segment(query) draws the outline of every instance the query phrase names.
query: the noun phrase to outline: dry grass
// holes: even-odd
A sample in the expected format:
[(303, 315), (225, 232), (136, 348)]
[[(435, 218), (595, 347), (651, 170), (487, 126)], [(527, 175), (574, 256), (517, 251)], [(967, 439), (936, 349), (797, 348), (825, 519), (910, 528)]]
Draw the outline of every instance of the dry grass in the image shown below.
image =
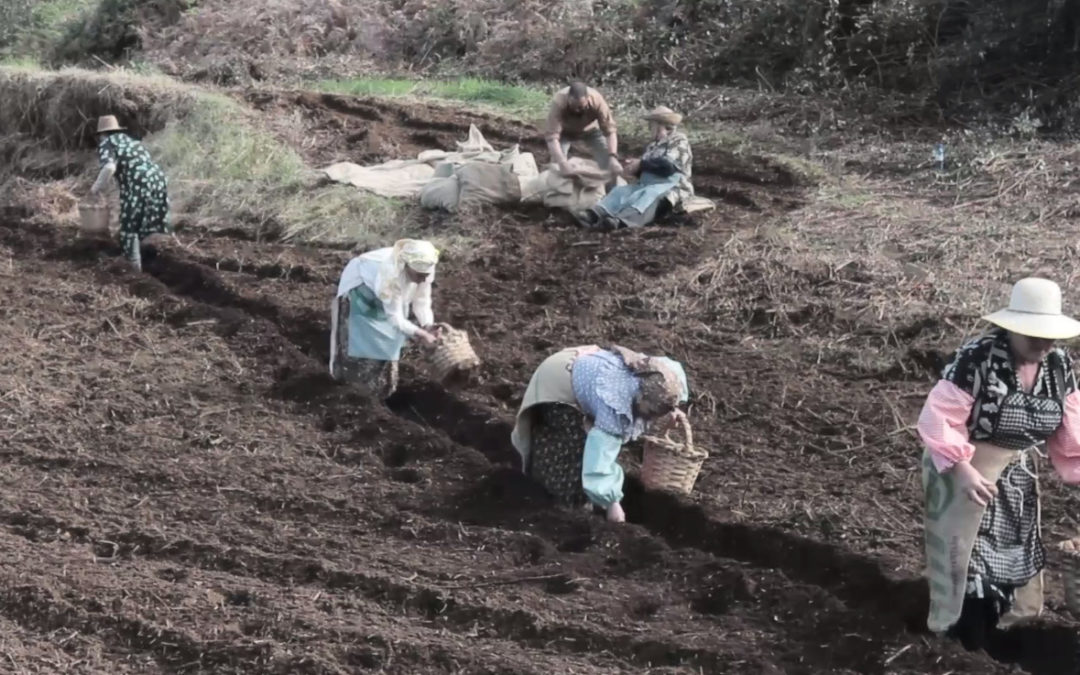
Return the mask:
[(1071, 147), (1002, 139), (954, 142), (944, 172), (914, 160), (922, 147), (893, 146), (886, 157), (911, 168), (904, 176), (848, 176), (823, 183), (805, 208), (764, 221), (757, 229), (733, 236), (715, 258), (696, 268), (684, 270), (642, 296), (660, 323), (693, 327), (687, 333), (704, 346), (727, 334), (762, 344), (795, 345), (803, 363), (867, 376), (896, 368), (915, 378), (934, 362), (912, 353), (944, 355), (987, 327), (978, 317), (1007, 304), (1012, 282), (1034, 274), (1052, 279), (1062, 285), (1067, 312), (1080, 313), (1080, 272), (1072, 262), (1080, 251), (1080, 193), (1076, 190), (1079, 155)]
[(163, 129), (168, 122), (185, 114), (196, 97), (194, 90), (167, 78), (138, 76), (119, 69), (105, 74), (79, 69), (66, 69), (59, 71), (40, 71), (27, 68), (0, 66), (0, 128), (7, 133), (21, 133), (45, 140), (52, 148), (65, 151), (93, 147), (96, 121), (100, 115), (117, 114), (137, 137)]
[[(175, 223), (183, 225), (245, 227), (261, 237), (368, 247), (414, 233), (418, 206), (395, 200), (374, 197), (346, 186), (323, 186), (295, 150), (267, 132), (257, 114), (228, 97), (159, 76), (145, 77), (121, 70), (104, 74), (78, 70), (52, 72), (18, 68), (0, 68), (0, 127), (10, 132), (0, 143), (0, 192), (5, 203), (58, 222), (75, 222), (77, 198), (88, 190), (96, 165), (92, 133), (98, 114), (116, 114), (139, 136), (168, 176)], [(456, 230), (446, 233), (441, 243), (465, 250), (473, 243)]]

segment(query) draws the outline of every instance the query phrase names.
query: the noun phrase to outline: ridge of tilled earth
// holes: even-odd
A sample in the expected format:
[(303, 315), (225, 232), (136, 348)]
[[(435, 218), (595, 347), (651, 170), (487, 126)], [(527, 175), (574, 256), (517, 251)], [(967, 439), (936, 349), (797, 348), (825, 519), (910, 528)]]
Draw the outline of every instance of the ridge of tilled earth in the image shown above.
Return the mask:
[[(611, 527), (585, 513), (556, 511), (517, 473), (488, 463), (507, 459), (490, 444), (507, 429), (495, 419), (473, 448), (466, 434), (424, 426), (390, 414), (326, 379), (317, 335), (268, 297), (255, 301), (233, 292), (214, 271), (168, 250), (147, 267), (153, 277), (131, 273), (109, 255), (109, 247), (67, 246), (49, 229), (17, 224), (0, 227), (0, 243), (19, 253), (17, 284), (5, 280), (8, 313), (27, 320), (27, 302), (46, 302), (76, 333), (93, 334), (98, 323), (118, 323), (121, 315), (90, 314), (60, 294), (30, 299), (26, 290), (59, 284), (107, 286), (148, 303), (139, 313), (147, 335), (129, 341), (140, 357), (155, 344), (159, 355), (186, 348), (238, 363), (245, 377), (211, 368), (198, 405), (236, 405), (233, 424), (216, 426), (203, 448), (202, 422), (144, 443), (124, 433), (125, 422), (87, 442), (85, 454), (69, 458), (66, 431), (5, 411), (5, 436), (24, 435), (7, 450), (8, 489), (0, 516), (6, 548), (16, 553), (0, 568), (6, 587), (0, 614), (39, 638), (63, 630), (94, 640), (105, 662), (139, 662), (166, 671), (263, 672), (344, 672), (366, 668), (403, 672), (613, 672), (651, 667), (672, 672), (928, 672), (998, 672), (998, 665), (905, 630), (917, 612), (918, 584), (890, 579), (873, 561), (779, 531), (725, 523), (696, 506), (633, 490), (627, 500), (640, 526)], [(131, 366), (93, 362), (94, 342), (83, 345), (85, 365), (120, 387)], [(127, 425), (140, 424), (138, 407), (123, 399), (84, 416), (128, 417)], [(454, 405), (452, 394), (412, 391), (412, 407)], [(252, 430), (274, 418), (274, 432), (248, 448), (231, 429)], [(189, 387), (162, 374), (161, 394), (176, 397)], [(69, 641), (72, 659), (86, 648), (81, 639)], [(73, 355), (43, 351), (57, 364)], [(56, 328), (45, 311), (43, 328)]]

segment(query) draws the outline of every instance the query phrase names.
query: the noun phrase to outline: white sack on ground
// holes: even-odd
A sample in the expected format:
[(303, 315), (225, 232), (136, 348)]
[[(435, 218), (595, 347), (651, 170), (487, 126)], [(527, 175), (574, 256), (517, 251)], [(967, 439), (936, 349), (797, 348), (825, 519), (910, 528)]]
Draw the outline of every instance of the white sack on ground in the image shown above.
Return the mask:
[[(569, 160), (570, 167), (578, 174), (572, 178), (563, 176), (556, 165), (551, 165), (534, 178), (521, 180), (521, 200), (527, 202), (539, 202), (550, 208), (561, 208), (573, 211), (578, 211), (588, 209), (600, 201), (606, 193), (605, 185), (610, 177), (608, 173), (600, 169), (595, 161), (582, 158), (574, 158)], [(618, 184), (626, 184), (620, 178)]]
[(339, 162), (323, 170), (330, 179), (387, 197), (418, 198), (424, 186), (436, 177), (436, 167), (440, 167), (438, 177), (449, 177), (459, 167), (472, 162), (486, 163), (496, 165), (507, 163), (513, 171), (529, 172), (531, 166), (535, 172), (535, 161), (529, 153), (520, 153), (516, 145), (506, 151), (498, 152), (488, 143), (475, 125), (471, 125), (467, 140), (455, 142), (457, 150), (451, 153), (440, 149), (424, 150), (414, 160), (392, 160), (375, 166), (363, 166), (348, 162)]
[(457, 169), (456, 176), (460, 187), (459, 206), (478, 206), (516, 203), (520, 201), (521, 194), (518, 177), (513, 174), (509, 166), (500, 164), (488, 164), (477, 162), (470, 162)]
[(683, 202), (683, 208), (686, 214), (687, 213), (705, 212), (716, 208), (716, 203), (708, 198), (696, 195), (690, 199)]
[(352, 185), (385, 197), (397, 197), (410, 198), (418, 195), (423, 186), (434, 176), (434, 166), (418, 160), (394, 160), (380, 165), (367, 167), (347, 162), (340, 162), (323, 169), (327, 176), (333, 181)]
[(459, 201), (460, 189), (458, 177), (454, 175), (446, 177), (439, 177), (432, 180), (425, 185), (420, 194), (420, 202), (423, 207), (432, 210), (438, 210), (455, 211)]

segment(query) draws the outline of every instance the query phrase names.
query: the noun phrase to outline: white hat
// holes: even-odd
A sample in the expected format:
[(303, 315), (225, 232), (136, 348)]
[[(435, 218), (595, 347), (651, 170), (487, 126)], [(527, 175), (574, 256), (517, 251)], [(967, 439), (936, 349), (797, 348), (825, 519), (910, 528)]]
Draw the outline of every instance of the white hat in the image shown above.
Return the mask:
[(1062, 303), (1061, 290), (1055, 282), (1045, 279), (1032, 277), (1020, 280), (1013, 286), (1010, 303), (1008, 308), (983, 317), (986, 320), (1011, 332), (1030, 337), (1055, 340), (1072, 338), (1080, 335), (1080, 322), (1062, 314)]
[(115, 116), (107, 115), (99, 118), (96, 133), (100, 134), (108, 132), (125, 130), (125, 127), (121, 126)]

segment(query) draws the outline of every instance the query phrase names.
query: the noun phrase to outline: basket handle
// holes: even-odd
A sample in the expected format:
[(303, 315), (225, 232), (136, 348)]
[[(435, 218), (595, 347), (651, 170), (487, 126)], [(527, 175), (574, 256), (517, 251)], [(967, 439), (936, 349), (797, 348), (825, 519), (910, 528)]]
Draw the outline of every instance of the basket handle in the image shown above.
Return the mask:
[[(678, 421), (685, 440), (685, 444), (688, 449), (693, 449), (693, 437), (691, 428), (688, 417), (684, 414), (679, 416)], [(671, 429), (669, 428), (665, 433), (665, 437), (670, 441), (675, 442), (671, 438)]]
[(679, 420), (685, 437), (685, 441), (687, 448), (692, 449), (694, 448), (692, 429), (687, 415), (685, 413), (679, 416)]

